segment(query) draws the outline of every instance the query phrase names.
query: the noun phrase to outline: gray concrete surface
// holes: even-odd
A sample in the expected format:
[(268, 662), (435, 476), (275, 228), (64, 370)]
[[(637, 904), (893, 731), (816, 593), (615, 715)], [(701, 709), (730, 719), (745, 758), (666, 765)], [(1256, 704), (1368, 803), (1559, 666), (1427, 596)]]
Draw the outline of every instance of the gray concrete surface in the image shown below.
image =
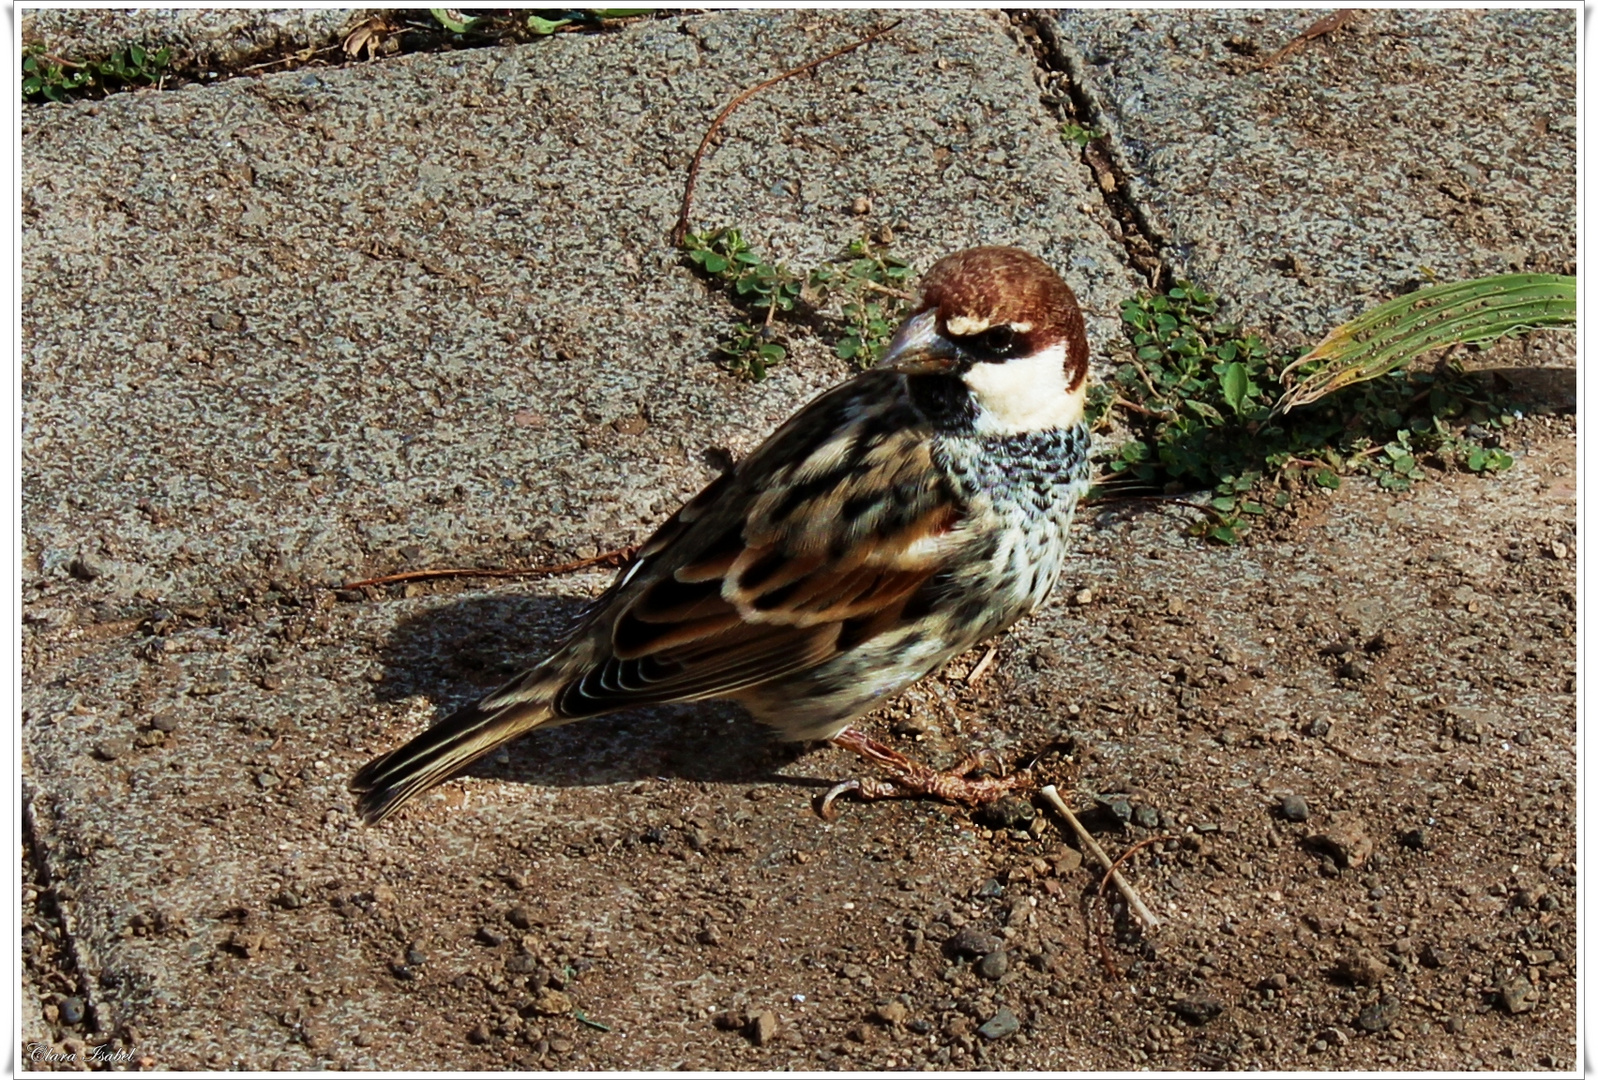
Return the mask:
[[(762, 1058), (711, 1034), (710, 1015), (734, 1002), (788, 1001), (805, 986), (818, 1017), (853, 1000), (805, 979), (793, 939), (773, 936), (722, 965), (637, 941), (651, 923), (693, 939), (678, 898), (762, 916), (774, 936), (795, 911), (769, 890), (880, 915), (883, 870), (862, 862), (876, 826), (926, 843), (922, 872), (973, 884), (987, 873), (971, 833), (933, 813), (814, 822), (805, 780), (848, 767), (834, 756), (768, 760), (725, 710), (595, 722), (542, 736), (380, 831), (357, 826), (342, 785), (354, 767), (484, 686), (548, 639), (605, 574), (510, 586), (420, 586), (371, 603), (336, 603), (329, 585), (415, 565), (526, 564), (630, 544), (715, 472), (715, 454), (742, 451), (845, 369), (818, 340), (796, 332), (790, 362), (757, 387), (729, 379), (708, 358), (733, 310), (677, 262), (667, 242), (688, 158), (713, 115), (738, 89), (877, 26), (879, 13), (735, 12), (648, 22), (618, 33), (278, 74), (23, 113), (23, 778), (30, 844), (61, 910), (71, 964), (92, 1007), (84, 1027), (166, 1068), (490, 1068), (515, 1062), (492, 1052), (506, 961), (471, 936), (489, 908), (531, 904), (544, 965), (597, 956), (615, 997), (582, 998), (594, 1017), (642, 1010), (618, 1037), (552, 1027), (538, 1061), (565, 1067), (825, 1067), (803, 1042)], [(1549, 41), (1569, 13), (1380, 15), (1259, 77), (1228, 72), (1223, 41), (1246, 32), (1270, 50), (1306, 21), (1292, 13), (1146, 16), (1073, 12), (1057, 24), (1119, 140), (1117, 150), (1185, 272), (1235, 297), (1247, 321), (1305, 333), (1431, 266), (1447, 274), (1573, 262), (1573, 103), (1565, 52), (1550, 44), (1502, 87), (1424, 78), (1537, 26)], [(884, 224), (917, 267), (970, 243), (1019, 243), (1061, 268), (1084, 300), (1102, 365), (1120, 300), (1138, 287), (1091, 173), (1039, 97), (1040, 57), (1007, 18), (983, 12), (914, 13), (888, 38), (754, 99), (728, 123), (697, 188), (696, 223), (740, 225), (765, 252), (807, 266)], [(1150, 523), (1085, 539), (1080, 579), (1260, 581), (1277, 556), (1266, 550), (1216, 555)], [(1357, 134), (1325, 111), (1373, 108), (1345, 49), (1416, 67), (1415, 108), (1372, 125), (1389, 139), (1326, 152)], [(633, 873), (654, 863), (611, 846), (662, 823), (710, 830), (729, 865), (712, 882), (687, 851), (652, 882)], [(1505, 529), (1562, 535), (1572, 492), (1531, 472), (1492, 490)], [(1461, 120), (1435, 181), (1400, 182), (1399, 153), (1432, 143), (1439, 108), (1475, 117), (1506, 99), (1526, 111), (1500, 129)], [(1061, 647), (1083, 629), (1056, 608), (1014, 638), (1019, 657)], [(1342, 89), (1273, 119), (1254, 98), (1335, 77)], [(1371, 495), (1335, 512), (1340, 528), (1370, 544), (1383, 535)], [(1490, 156), (1539, 115), (1547, 137), (1495, 171)], [(1040, 1043), (1001, 1065), (1083, 1064)], [(1169, 571), (1137, 561), (1128, 535), (1171, 549)], [(1001, 746), (1027, 725), (1002, 709), (987, 734)], [(419, 980), (393, 973), (415, 942), (428, 954)], [(1466, 512), (1441, 484), (1420, 516)], [(1295, 252), (1314, 272), (1298, 282), (1270, 265)], [(1242, 183), (1236, 144), (1272, 182)], [(1569, 696), (1559, 692), (1537, 723), (1563, 724)], [(1335, 575), (1335, 561), (1306, 571), (1308, 589)], [(1469, 186), (1456, 214), (1438, 183)], [(1175, 69), (1192, 79), (1180, 95), (1159, 80)], [(790, 853), (827, 849), (809, 869)]]
[(1233, 298), (1239, 313), (1289, 340), (1309, 338), (1398, 292), (1429, 280), (1523, 271), (1573, 273), (1574, 250), (1568, 210), (1575, 198), (1576, 117), (1564, 106), (1576, 93), (1576, 18), (1567, 10), (1365, 11), (1332, 38), (1320, 38), (1262, 71), (1260, 65), (1328, 12), (1068, 12), (1058, 18), (1059, 39), (1127, 168), (1130, 195), (1164, 235), (1172, 268)]
[[(173, 49), (172, 68), (220, 75), (302, 50), (329, 50), (340, 43), (346, 32), (376, 9), (162, 9), (100, 9), (59, 7), (33, 10), (23, 13), (21, 29), (24, 46), (36, 45), (54, 55), (73, 60), (100, 60), (131, 43)], [(416, 15), (428, 19), (424, 10)]]

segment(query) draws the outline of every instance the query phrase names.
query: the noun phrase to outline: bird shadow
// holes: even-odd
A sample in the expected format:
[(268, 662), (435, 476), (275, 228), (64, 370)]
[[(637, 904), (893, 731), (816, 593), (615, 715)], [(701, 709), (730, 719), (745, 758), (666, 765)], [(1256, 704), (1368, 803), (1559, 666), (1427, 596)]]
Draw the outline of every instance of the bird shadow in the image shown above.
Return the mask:
[[(507, 744), (504, 754), (491, 754), (460, 774), (551, 787), (593, 786), (664, 777), (716, 783), (778, 782), (794, 785), (825, 787), (830, 781), (778, 774), (806, 752), (805, 744), (784, 743), (731, 702), (699, 702), (643, 708), (536, 730)], [(586, 608), (587, 598), (568, 596), (496, 595), (477, 596), (433, 607), (401, 620), (390, 634), (380, 653), (385, 675), (377, 688), (378, 701), (399, 701), (421, 696), (435, 703), (434, 725), (547, 655)]]

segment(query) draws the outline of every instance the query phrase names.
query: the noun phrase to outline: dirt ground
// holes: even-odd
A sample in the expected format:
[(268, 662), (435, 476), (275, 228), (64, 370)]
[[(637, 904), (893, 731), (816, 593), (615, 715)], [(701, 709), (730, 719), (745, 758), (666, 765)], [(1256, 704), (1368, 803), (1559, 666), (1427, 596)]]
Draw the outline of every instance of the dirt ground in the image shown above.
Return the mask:
[[(1440, 476), (1399, 497), (1359, 483), (1317, 501), (1277, 535), (1224, 551), (1181, 537), (1177, 513), (1116, 508), (1086, 515), (1077, 561), (1053, 606), (1004, 639), (981, 677), (969, 655), (870, 721), (872, 731), (941, 764), (982, 745), (1016, 758), (1042, 750), (1038, 770), (1083, 809), (1112, 856), (1147, 840), (1125, 869), (1162, 924), (1142, 932), (1047, 813), (1021, 806), (1006, 820), (927, 802), (848, 804), (835, 824), (813, 814), (814, 795), (855, 766), (840, 752), (773, 747), (728, 709), (681, 709), (665, 719), (609, 718), (537, 735), (378, 830), (363, 830), (333, 794), (362, 753), (301, 747), (263, 815), (290, 820), (314, 813), (339, 855), (315, 867), (283, 862), (224, 919), (225, 939), (192, 943), (213, 981), (238, 995), (206, 1005), (223, 1013), (267, 993), (286, 1042), (342, 1068), (409, 1060), (416, 1068), (1570, 1069), (1575, 1038), (1574, 421), (1568, 414), (1532, 416), (1506, 440), (1518, 463), (1505, 477)], [(588, 578), (488, 591), (400, 587), (371, 603), (315, 602), (285, 621), (298, 652), (314, 666), (362, 609), (400, 609), (377, 695), (399, 703), (422, 689), (490, 682), (555, 628)], [(48, 912), (36, 906), (23, 948), (36, 986), (56, 987)], [(293, 953), (294, 986), (252, 987), (263, 955)], [(222, 1048), (162, 1057), (167, 1068), (227, 1066)], [(164, 922), (158, 901), (132, 934), (190, 934)], [(386, 744), (414, 725), (414, 710), (400, 712), (373, 741)], [(160, 1044), (159, 1007), (128, 1043)]]

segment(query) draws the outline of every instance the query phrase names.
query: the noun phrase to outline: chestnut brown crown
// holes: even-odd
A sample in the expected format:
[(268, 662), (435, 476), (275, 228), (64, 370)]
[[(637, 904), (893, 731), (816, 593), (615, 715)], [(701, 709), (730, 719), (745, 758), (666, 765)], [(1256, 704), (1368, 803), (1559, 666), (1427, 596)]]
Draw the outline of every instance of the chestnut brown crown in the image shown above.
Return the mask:
[(1065, 343), (1069, 386), (1074, 389), (1086, 376), (1088, 368), (1088, 345), (1083, 317), (1073, 291), (1047, 263), (1022, 249), (1002, 246), (983, 246), (957, 252), (938, 261), (924, 276), (918, 313), (936, 308), (940, 331), (954, 341), (973, 340), (1006, 326), (1013, 338), (1011, 355), (1029, 356), (1061, 342)]

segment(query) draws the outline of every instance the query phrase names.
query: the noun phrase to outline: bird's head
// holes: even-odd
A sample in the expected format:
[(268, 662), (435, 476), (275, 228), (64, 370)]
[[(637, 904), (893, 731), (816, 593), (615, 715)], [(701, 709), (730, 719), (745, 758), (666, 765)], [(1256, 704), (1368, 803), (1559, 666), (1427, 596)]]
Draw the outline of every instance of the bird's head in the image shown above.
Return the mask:
[(979, 247), (948, 255), (933, 266), (923, 278), (921, 301), (899, 329), (879, 365), (914, 374), (947, 374), (961, 379), (972, 398), (978, 434), (1013, 435), (1075, 425), (1083, 417), (1088, 369), (1088, 349), (1083, 318), (1072, 290), (1045, 262), (1025, 251), (1008, 247)]

